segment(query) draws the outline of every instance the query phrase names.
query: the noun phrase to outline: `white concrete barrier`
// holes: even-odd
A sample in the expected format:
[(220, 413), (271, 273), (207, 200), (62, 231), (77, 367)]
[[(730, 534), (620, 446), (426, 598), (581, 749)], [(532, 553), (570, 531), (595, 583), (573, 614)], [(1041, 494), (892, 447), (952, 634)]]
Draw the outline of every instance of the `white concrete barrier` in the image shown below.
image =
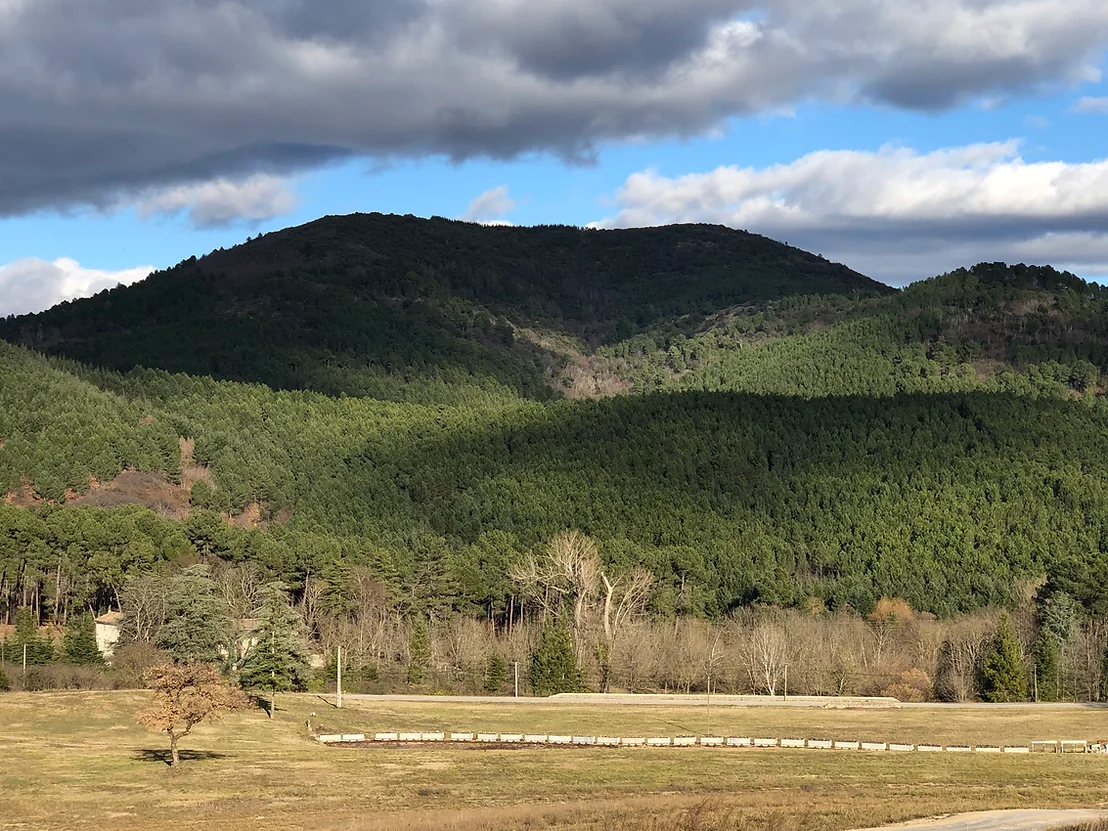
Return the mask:
[(548, 742), (551, 744), (571, 744), (571, 736), (565, 735), (566, 736), (558, 735), (548, 735)]
[(472, 742), (474, 739), (474, 733), (451, 732), (450, 735), (450, 741), (455, 742)]
[(422, 741), (427, 742), (441, 742), (445, 740), (445, 734), (442, 732), (432, 732), (428, 733), (422, 733)]
[(809, 748), (818, 749), (833, 749), (833, 742), (830, 740), (808, 740), (807, 745)]
[(523, 739), (523, 734), (505, 734), (501, 733), (499, 739), (501, 743), (520, 743)]
[(971, 752), (971, 747), (967, 746), (945, 746), (945, 752), (962, 753), (967, 753)]
[(917, 751), (922, 752), (941, 752), (943, 748), (938, 745), (931, 745), (921, 744), (917, 746)]
[(596, 745), (596, 736), (572, 736), (572, 743), (575, 745)]
[(856, 750), (860, 749), (860, 742), (856, 741), (843, 741), (835, 740), (833, 746), (837, 750)]
[(722, 746), (724, 743), (724, 737), (701, 737), (699, 740), (700, 745), (705, 746)]
[(624, 737), (620, 739), (620, 746), (634, 746), (636, 747), (645, 745), (646, 741), (645, 737)]
[(673, 746), (694, 746), (697, 742), (697, 738), (694, 736), (678, 736), (673, 738)]
[(418, 742), (422, 740), (422, 733), (418, 732), (402, 732), (398, 734), (398, 740), (404, 742)]
[(887, 743), (865, 742), (861, 742), (861, 749), (865, 751), (886, 751), (888, 747)]
[(478, 742), (489, 743), (496, 743), (499, 739), (499, 733), (478, 733), (476, 739)]
[(365, 741), (365, 735), (360, 733), (355, 734), (343, 734), (341, 738), (343, 742), (359, 743)]
[(775, 738), (753, 738), (753, 747), (776, 747), (779, 741)]
[(891, 751), (906, 752), (915, 750), (915, 745), (910, 744), (890, 743), (887, 748)]
[(1002, 748), (1002, 752), (1007, 753), (1025, 754), (1030, 753), (1030, 748), (1026, 746), (1006, 746)]
[(374, 741), (398, 741), (398, 734), (394, 732), (379, 732), (374, 735)]
[(602, 736), (598, 736), (596, 739), (596, 744), (602, 746), (620, 746), (620, 737)]
[(547, 741), (547, 735), (543, 734), (524, 734), (523, 739), (524, 743), (535, 744), (545, 744)]
[(334, 743), (338, 743), (342, 741), (342, 734), (325, 734), (318, 737), (319, 742), (327, 744)]
[(782, 738), (780, 741), (780, 747), (785, 748), (804, 748), (806, 743), (804, 739), (792, 739)]
[(726, 745), (732, 747), (748, 747), (752, 746), (752, 739), (747, 737), (728, 737), (726, 740)]
[(667, 747), (671, 745), (671, 737), (653, 737), (651, 738), (647, 738), (646, 742), (648, 746), (655, 747), (661, 747), (665, 746)]

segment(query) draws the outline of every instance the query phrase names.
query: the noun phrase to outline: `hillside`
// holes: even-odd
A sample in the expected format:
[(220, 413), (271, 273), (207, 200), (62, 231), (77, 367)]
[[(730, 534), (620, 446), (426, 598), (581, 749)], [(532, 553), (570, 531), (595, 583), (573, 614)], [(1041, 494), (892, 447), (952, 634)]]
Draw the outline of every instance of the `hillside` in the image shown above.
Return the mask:
[(706, 226), (599, 233), (564, 228), (508, 229), (397, 217), (326, 219), (184, 263), (141, 284), (1, 324), (4, 336), (47, 352), (0, 344), (0, 609), (63, 590), (80, 603), (104, 608), (128, 578), (154, 568), (199, 562), (247, 564), (301, 591), (309, 577), (324, 581), (339, 607), (350, 569), (368, 567), (399, 614), (509, 614), (507, 566), (569, 526), (594, 536), (614, 568), (644, 565), (658, 577), (653, 614), (720, 615), (749, 604), (871, 608), (882, 595), (904, 597), (916, 608), (943, 614), (1011, 601), (1041, 583), (1070, 592), (1089, 612), (1108, 614), (1108, 416), (1102, 375), (1108, 370), (1108, 293), (1055, 269), (982, 264), (893, 291), (825, 261), (758, 237)]
[(412, 400), (451, 400), (469, 387), (487, 394), (549, 399), (565, 389), (561, 369), (602, 342), (617, 342), (666, 320), (695, 325), (719, 309), (814, 293), (879, 296), (891, 290), (845, 267), (763, 237), (716, 226), (684, 226), (597, 232), (569, 227), (488, 227), (447, 220), (369, 214), (326, 218), (179, 264), (134, 286), (112, 290), (38, 314), (0, 321), (0, 339), (118, 371), (141, 365), (231, 380), (263, 382), (272, 387)]

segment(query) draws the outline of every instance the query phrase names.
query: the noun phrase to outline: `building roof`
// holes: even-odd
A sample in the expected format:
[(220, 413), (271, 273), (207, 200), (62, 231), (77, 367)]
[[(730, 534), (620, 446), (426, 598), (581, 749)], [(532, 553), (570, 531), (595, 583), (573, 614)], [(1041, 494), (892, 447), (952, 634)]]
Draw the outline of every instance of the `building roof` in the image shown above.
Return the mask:
[(101, 615), (94, 620), (98, 624), (114, 626), (119, 626), (126, 617), (124, 613), (116, 611), (110, 611)]

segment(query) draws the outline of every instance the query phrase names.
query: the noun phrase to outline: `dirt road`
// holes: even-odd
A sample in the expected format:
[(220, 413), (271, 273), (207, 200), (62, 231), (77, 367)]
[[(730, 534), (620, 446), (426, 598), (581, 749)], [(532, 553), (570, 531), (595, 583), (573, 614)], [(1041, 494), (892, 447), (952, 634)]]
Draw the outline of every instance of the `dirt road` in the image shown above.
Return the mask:
[(879, 829), (865, 829), (861, 831), (1044, 831), (1108, 819), (1108, 810), (1041, 810), (1023, 809), (965, 813), (914, 821), (887, 826)]

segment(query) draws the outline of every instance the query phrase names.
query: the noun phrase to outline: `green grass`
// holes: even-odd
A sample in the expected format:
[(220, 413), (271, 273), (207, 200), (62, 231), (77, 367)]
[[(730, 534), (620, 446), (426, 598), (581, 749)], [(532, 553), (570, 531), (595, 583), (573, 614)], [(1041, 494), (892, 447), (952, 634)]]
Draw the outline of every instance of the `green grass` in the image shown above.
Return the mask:
[[(1088, 807), (1104, 800), (1108, 760), (1099, 756), (948, 756), (944, 754), (874, 754), (776, 750), (547, 748), (490, 750), (454, 746), (326, 748), (308, 738), (305, 723), (311, 711), (333, 729), (448, 728), (588, 732), (613, 724), (617, 733), (701, 732), (697, 714), (676, 708), (422, 703), (357, 704), (338, 713), (317, 697), (285, 696), (275, 721), (252, 711), (201, 727), (183, 743), (185, 758), (178, 772), (163, 763), (164, 741), (133, 722), (146, 694), (127, 692), (0, 695), (0, 827), (7, 829), (209, 829), (233, 831), (240, 829), (392, 829), (627, 828), (684, 829), (844, 829), (946, 812), (1011, 807)], [(1042, 711), (1029, 726), (1023, 711), (807, 711), (772, 708), (719, 710), (718, 732), (813, 734), (817, 727), (833, 736), (898, 738), (930, 725), (941, 731), (975, 723), (981, 737), (1023, 730), (1030, 736), (1092, 735), (1107, 718), (1103, 710)]]

